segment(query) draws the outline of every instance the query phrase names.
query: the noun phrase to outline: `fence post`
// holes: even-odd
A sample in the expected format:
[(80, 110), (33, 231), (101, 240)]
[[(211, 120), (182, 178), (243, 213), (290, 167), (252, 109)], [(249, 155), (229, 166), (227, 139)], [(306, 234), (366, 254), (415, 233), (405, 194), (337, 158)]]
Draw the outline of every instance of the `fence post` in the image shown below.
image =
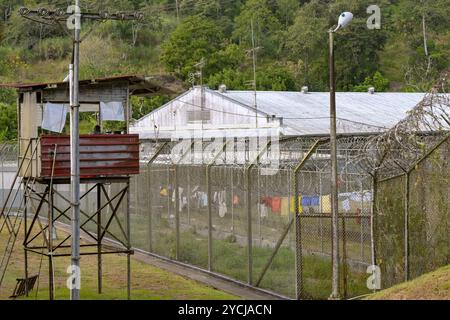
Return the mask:
[(207, 194), (208, 216), (208, 270), (212, 272), (212, 200), (211, 202), (212, 194), (211, 187), (210, 170), (210, 166), (209, 164), (206, 168), (206, 174)]
[(152, 164), (157, 158), (167, 144), (167, 142), (164, 142), (157, 150), (147, 163), (147, 176), (148, 194), (147, 198), (148, 202), (148, 211), (149, 209), (148, 218), (148, 234), (149, 252), (153, 252), (152, 230), (152, 198), (153, 192), (152, 194), (151, 175), (151, 166)]
[(347, 252), (346, 243), (347, 245), (346, 236), (346, 223), (345, 219), (346, 219), (345, 215), (341, 215), (342, 221), (342, 262), (343, 268), (342, 266), (343, 280), (343, 298), (346, 299), (347, 297), (348, 281), (348, 277), (347, 256)]
[(302, 249), (301, 226), (301, 221), (299, 209), (299, 198), (298, 175), (298, 170), (294, 170), (293, 178), (294, 196), (294, 203), (295, 235), (295, 249), (296, 283), (296, 299), (299, 300), (301, 299), (303, 292), (303, 264)]
[(148, 218), (148, 244), (149, 252), (153, 252), (152, 229), (152, 204), (153, 206), (152, 199), (152, 194), (153, 196), (151, 181), (151, 170), (150, 165), (147, 169), (147, 178), (148, 194), (147, 198), (148, 202), (148, 211), (149, 209)]
[(371, 246), (372, 264), (374, 267), (377, 263), (376, 237), (375, 233), (378, 232), (376, 224), (377, 223), (376, 218), (377, 210), (377, 198), (378, 188), (377, 173), (376, 171), (371, 175), (372, 177), (372, 186), (373, 192), (372, 197), (371, 214), (370, 218), (371, 238)]
[(179, 209), (180, 211), (179, 194), (178, 173), (178, 164), (174, 164), (174, 184), (175, 206), (175, 222), (176, 240), (175, 259), (179, 261), (180, 245), (180, 220)]
[(410, 194), (409, 190), (410, 184), (410, 175), (408, 171), (405, 175), (405, 181), (404, 214), (404, 246), (405, 253), (404, 251), (405, 259), (405, 281), (408, 281), (410, 278), (410, 272), (409, 249), (409, 204)]
[(247, 198), (247, 242), (248, 252), (247, 250), (248, 256), (248, 284), (252, 284), (253, 283), (252, 274), (253, 265), (252, 248), (253, 243), (252, 242), (252, 228), (251, 205), (251, 170), (253, 166), (251, 165), (247, 168), (246, 173)]

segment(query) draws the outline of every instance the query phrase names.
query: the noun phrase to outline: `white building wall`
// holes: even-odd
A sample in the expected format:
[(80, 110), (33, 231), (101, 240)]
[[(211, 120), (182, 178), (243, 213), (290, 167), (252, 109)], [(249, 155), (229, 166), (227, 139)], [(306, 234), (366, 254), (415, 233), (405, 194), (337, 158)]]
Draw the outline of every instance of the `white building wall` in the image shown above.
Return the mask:
[[(207, 123), (188, 123), (188, 113), (192, 111), (201, 111), (201, 87), (194, 87), (186, 93), (171, 101), (165, 105), (139, 120), (135, 124), (131, 126), (130, 132), (140, 134), (141, 139), (166, 138), (184, 137), (198, 135), (205, 137), (215, 137), (225, 135), (239, 137), (245, 136), (246, 137), (256, 135), (256, 115), (254, 110), (245, 106), (230, 100), (225, 97), (215, 93), (209, 89), (205, 89), (205, 97), (204, 110), (209, 111), (210, 119)], [(281, 121), (278, 119), (268, 119), (266, 113), (258, 112), (258, 131), (265, 136), (268, 129), (280, 129)]]

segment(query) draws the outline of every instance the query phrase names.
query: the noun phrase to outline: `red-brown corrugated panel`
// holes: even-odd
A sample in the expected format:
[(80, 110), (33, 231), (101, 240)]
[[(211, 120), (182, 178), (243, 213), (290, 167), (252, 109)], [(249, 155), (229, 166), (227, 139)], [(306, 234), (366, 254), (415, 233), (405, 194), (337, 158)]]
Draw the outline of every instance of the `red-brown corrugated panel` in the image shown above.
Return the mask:
[[(139, 136), (135, 134), (102, 134), (96, 135), (80, 135), (80, 178), (110, 177), (139, 174)], [(56, 144), (56, 157), (53, 177), (58, 178), (70, 178), (70, 137), (66, 135), (43, 135), (41, 138), (41, 178), (50, 178), (52, 170), (53, 154)]]

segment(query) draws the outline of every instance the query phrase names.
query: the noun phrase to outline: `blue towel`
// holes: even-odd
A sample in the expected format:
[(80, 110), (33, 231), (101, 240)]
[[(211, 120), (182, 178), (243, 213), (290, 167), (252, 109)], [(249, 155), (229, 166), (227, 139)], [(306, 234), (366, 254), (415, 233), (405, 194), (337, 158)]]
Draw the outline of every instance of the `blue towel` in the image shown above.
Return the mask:
[(309, 196), (302, 196), (302, 206), (311, 206), (311, 197)]
[(320, 197), (318, 196), (312, 196), (311, 199), (311, 206), (319, 206), (320, 204)]

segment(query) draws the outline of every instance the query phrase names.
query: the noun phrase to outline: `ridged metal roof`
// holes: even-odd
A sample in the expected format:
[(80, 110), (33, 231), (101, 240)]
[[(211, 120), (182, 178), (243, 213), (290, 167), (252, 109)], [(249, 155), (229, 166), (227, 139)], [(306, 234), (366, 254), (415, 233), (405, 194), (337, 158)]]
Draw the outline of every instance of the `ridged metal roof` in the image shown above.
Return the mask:
[[(376, 93), (372, 94), (363, 92), (337, 92), (336, 99), (338, 133), (353, 133), (378, 132), (390, 128), (407, 116), (407, 112), (416, 106), (424, 97), (425, 93)], [(308, 135), (329, 133), (329, 92), (312, 92), (308, 93), (275, 91), (257, 91), (257, 109), (261, 112), (283, 118), (283, 123), (292, 134)], [(250, 107), (254, 106), (254, 91), (233, 91), (229, 90), (223, 93), (214, 90), (215, 93)]]

